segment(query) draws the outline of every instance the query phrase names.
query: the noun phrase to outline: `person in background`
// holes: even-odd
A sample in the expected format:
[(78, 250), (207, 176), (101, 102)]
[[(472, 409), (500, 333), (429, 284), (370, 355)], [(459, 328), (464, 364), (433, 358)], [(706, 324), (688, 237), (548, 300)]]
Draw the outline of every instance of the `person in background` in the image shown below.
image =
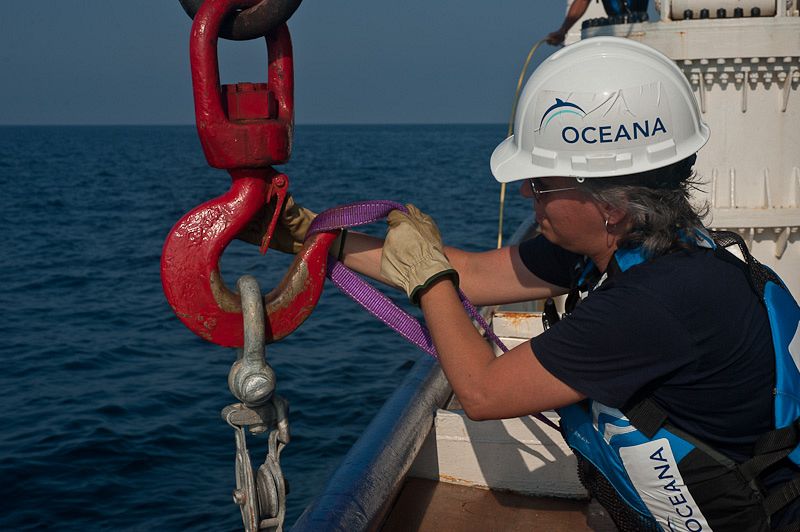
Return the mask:
[[(467, 415), (474, 420), (503, 419), (557, 408), (565, 438), (578, 458), (580, 477), (591, 494), (603, 504), (621, 530), (765, 530), (796, 526), (800, 520), (800, 469), (787, 455), (798, 445), (799, 420), (778, 432), (772, 422), (779, 409), (796, 420), (800, 414), (800, 400), (781, 407), (773, 395), (778, 364), (798, 391), (800, 376), (791, 358), (792, 339), (773, 335), (770, 320), (787, 321), (786, 331), (796, 331), (798, 318), (780, 310), (798, 308), (779, 280), (756, 263), (745, 263), (723, 248), (730, 242), (716, 241), (702, 224), (703, 213), (689, 202), (691, 188), (697, 184), (692, 168), (698, 152), (710, 137), (687, 80), (671, 60), (649, 47), (627, 39), (600, 37), (581, 41), (555, 53), (532, 74), (522, 94), (513, 134), (496, 148), (489, 163), (498, 182), (519, 182), (522, 195), (532, 200), (540, 235), (517, 245), (475, 254), (444, 245), (434, 221), (410, 204), (407, 212), (392, 211), (385, 240), (351, 232), (330, 250), (348, 267), (404, 291), (421, 308), (445, 373)], [(542, 333), (497, 358), (464, 311), (457, 292), (459, 286), (475, 305), (493, 305), (567, 295), (565, 315)], [(291, 201), (282, 213), (274, 247), (296, 253), (315, 214)], [(779, 310), (768, 313), (765, 300)]]
[[(562, 45), (567, 34), (577, 21), (581, 19), (587, 10), (591, 0), (573, 0), (569, 7), (564, 20), (560, 28), (548, 34), (545, 40), (550, 44), (555, 46)], [(629, 16), (635, 13), (646, 13), (648, 6), (648, 0), (603, 0), (603, 5), (608, 17)]]

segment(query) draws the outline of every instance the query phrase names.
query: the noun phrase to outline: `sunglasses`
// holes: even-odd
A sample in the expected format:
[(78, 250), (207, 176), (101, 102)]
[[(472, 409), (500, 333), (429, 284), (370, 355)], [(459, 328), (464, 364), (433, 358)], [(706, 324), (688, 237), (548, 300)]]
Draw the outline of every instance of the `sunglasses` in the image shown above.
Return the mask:
[(574, 190), (578, 187), (569, 187), (550, 189), (542, 189), (540, 184), (537, 182), (539, 178), (527, 178), (528, 182), (533, 193), (535, 199), (540, 200), (542, 195), (551, 193), (565, 191)]

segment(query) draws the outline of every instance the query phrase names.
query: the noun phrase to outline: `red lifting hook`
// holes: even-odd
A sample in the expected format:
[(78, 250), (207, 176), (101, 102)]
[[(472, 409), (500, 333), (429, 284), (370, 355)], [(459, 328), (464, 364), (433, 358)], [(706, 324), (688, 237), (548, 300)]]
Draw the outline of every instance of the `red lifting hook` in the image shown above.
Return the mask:
[[(263, 205), (273, 197), (277, 198), (276, 212), (262, 246), (265, 252), (289, 185), (287, 177), (269, 166), (289, 160), (293, 127), (293, 69), (291, 43), (288, 29), (284, 23), (266, 37), (269, 56), (268, 83), (244, 83), (220, 86), (216, 44), (223, 19), (236, 9), (250, 7), (261, 0), (206, 0), (194, 18), (190, 47), (197, 128), (206, 158), (211, 166), (228, 170), (234, 180), (228, 192), (195, 208), (178, 221), (168, 236), (163, 249), (161, 264), (162, 283), (167, 299), (177, 315), (186, 326), (201, 337), (223, 346), (238, 347), (243, 346), (243, 325), (240, 298), (225, 285), (220, 274), (218, 263), (223, 251)], [(288, 335), (308, 317), (319, 299), (324, 283), (328, 250), (337, 233), (319, 233), (308, 239), (280, 284), (265, 297), (267, 343)]]

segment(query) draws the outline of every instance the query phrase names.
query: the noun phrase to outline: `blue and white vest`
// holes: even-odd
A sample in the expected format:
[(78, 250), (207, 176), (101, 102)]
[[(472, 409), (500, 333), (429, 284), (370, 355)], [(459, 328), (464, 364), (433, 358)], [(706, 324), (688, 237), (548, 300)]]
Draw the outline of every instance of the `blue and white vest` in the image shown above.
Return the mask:
[[(582, 479), (594, 496), (607, 508), (621, 528), (700, 531), (717, 530), (768, 530), (770, 515), (800, 495), (800, 478), (767, 493), (760, 488), (757, 477), (764, 469), (787, 456), (796, 464), (800, 462), (800, 308), (776, 274), (753, 259), (737, 234), (720, 232), (713, 235), (721, 247), (738, 243), (750, 271), (751, 282), (767, 308), (775, 352), (776, 370), (774, 422), (775, 430), (762, 437), (756, 445), (756, 457), (743, 464), (737, 464), (691, 436), (670, 425), (667, 414), (649, 398), (625, 413), (591, 400), (560, 409), (562, 433), (578, 458)], [(638, 250), (619, 250), (614, 257), (622, 272), (646, 259)], [(706, 232), (698, 232), (698, 244), (724, 254)], [(612, 507), (628, 506), (620, 518)], [(582, 277), (593, 267), (589, 263)], [(604, 275), (592, 289), (603, 283)], [(587, 483), (585, 476), (597, 479)]]

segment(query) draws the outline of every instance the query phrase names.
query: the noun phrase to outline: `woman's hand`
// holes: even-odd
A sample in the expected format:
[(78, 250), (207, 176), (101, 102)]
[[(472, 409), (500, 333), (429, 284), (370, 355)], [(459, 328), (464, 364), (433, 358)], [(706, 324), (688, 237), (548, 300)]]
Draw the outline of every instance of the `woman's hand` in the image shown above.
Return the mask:
[(383, 246), (380, 271), (383, 278), (392, 284), (405, 290), (412, 303), (418, 304), (419, 294), (429, 287), (433, 281), (443, 276), (450, 276), (456, 286), (458, 285), (458, 275), (444, 254), (444, 248), (438, 228), (430, 216), (423, 213), (409, 203), (407, 214), (397, 210), (391, 212), (388, 217), (389, 230)]
[[(306, 233), (317, 214), (301, 206), (294, 201), (291, 194), (287, 194), (283, 208), (270, 241), (269, 247), (285, 253), (296, 254), (302, 248)], [(275, 209), (275, 202), (271, 201), (263, 206), (238, 235), (237, 239), (256, 245), (260, 245), (267, 231)]]

